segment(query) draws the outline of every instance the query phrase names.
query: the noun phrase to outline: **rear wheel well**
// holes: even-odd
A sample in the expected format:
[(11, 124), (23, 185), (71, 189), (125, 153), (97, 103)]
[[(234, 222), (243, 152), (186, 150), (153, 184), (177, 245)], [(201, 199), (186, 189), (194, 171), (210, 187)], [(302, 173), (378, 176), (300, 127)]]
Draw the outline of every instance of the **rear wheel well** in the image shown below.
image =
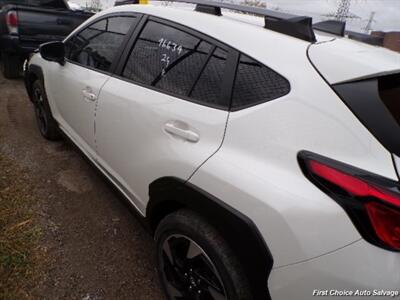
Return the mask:
[(149, 223), (153, 234), (159, 223), (166, 216), (180, 209), (186, 208), (192, 210), (206, 219), (223, 237), (243, 265), (246, 275), (249, 279), (255, 299), (270, 299), (268, 288), (268, 278), (273, 265), (273, 258), (268, 248), (254, 223), (246, 216), (229, 206), (225, 203), (193, 185), (177, 178), (171, 177), (165, 177), (157, 180), (150, 184), (149, 190), (150, 200), (146, 212), (146, 218)]
[(173, 213), (181, 209), (187, 208), (182, 204), (176, 201), (172, 200), (166, 200), (168, 201), (163, 201), (163, 202), (154, 207), (149, 218), (151, 233), (154, 234), (158, 225), (161, 221), (163, 219), (168, 215)]

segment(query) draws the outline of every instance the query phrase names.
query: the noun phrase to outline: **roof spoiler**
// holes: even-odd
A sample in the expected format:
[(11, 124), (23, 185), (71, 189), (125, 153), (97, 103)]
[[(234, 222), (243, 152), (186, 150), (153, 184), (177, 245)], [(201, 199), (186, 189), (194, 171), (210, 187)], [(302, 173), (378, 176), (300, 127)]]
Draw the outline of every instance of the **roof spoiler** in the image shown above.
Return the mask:
[(177, 2), (195, 4), (196, 6), (195, 10), (200, 12), (207, 13), (219, 16), (221, 15), (221, 8), (264, 17), (265, 21), (265, 28), (294, 37), (310, 42), (315, 42), (316, 38), (313, 29), (312, 22), (312, 18), (307, 16), (299, 16), (267, 9), (263, 8), (239, 5), (227, 3), (210, 1), (196, 0), (173, 0), (170, 2)]

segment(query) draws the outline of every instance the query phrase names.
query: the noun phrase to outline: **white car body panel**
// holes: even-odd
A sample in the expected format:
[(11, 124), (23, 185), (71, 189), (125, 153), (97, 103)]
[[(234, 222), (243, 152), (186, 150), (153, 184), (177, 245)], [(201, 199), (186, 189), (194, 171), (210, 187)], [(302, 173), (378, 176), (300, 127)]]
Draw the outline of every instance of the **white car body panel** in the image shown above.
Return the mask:
[[(364, 241), (343, 208), (308, 180), (301, 171), (297, 158), (299, 151), (308, 150), (393, 180), (399, 181), (394, 164), (400, 169), (400, 159), (392, 156), (362, 124), (328, 85), (383, 74), (400, 71), (400, 55), (390, 51), (323, 34), (318, 35), (318, 43), (312, 46), (307, 42), (262, 28), (259, 24), (260, 19), (232, 14), (217, 18), (212, 15), (179, 9), (146, 5), (118, 6), (101, 12), (81, 25), (76, 31), (95, 18), (114, 12), (139, 12), (177, 22), (209, 36), (248, 55), (276, 71), (290, 82), (291, 92), (282, 98), (230, 113), (170, 96), (115, 77), (67, 63), (64, 67), (58, 64), (46, 62), (37, 54), (30, 62), (42, 66), (51, 109), (61, 128), (120, 190), (145, 217), (148, 200), (149, 184), (158, 178), (171, 176), (186, 180), (237, 210), (253, 221), (272, 253), (274, 264), (268, 285), (273, 300), (311, 299), (313, 289), (345, 289), (398, 288), (400, 281), (400, 254), (380, 249)], [(166, 132), (166, 125), (175, 120), (199, 137), (199, 141), (191, 142)], [(86, 101), (81, 93), (88, 85), (97, 97), (96, 101)], [(318, 72), (322, 74), (329, 84), (323, 80)]]
[[(149, 198), (148, 191), (149, 184), (159, 178), (166, 176), (174, 176), (186, 180), (193, 174), (200, 165), (218, 149), (222, 142), (228, 115), (227, 111), (215, 109), (177, 98), (115, 78), (111, 78), (104, 87), (100, 97), (96, 114), (96, 131), (97, 151), (101, 164), (133, 195), (132, 200), (143, 215)], [(189, 130), (197, 134), (199, 138), (198, 142), (191, 142), (166, 131), (166, 125), (172, 122), (181, 122)]]
[(309, 57), (312, 62), (330, 84), (335, 84), (350, 81), (358, 80), (374, 76), (381, 76), (400, 72), (400, 54), (396, 52), (380, 47), (370, 45), (360, 42), (353, 41), (346, 38), (340, 38), (330, 42), (313, 44), (309, 50)]
[[(206, 187), (209, 192), (250, 217), (260, 230), (270, 249), (274, 258), (274, 266), (278, 267), (313, 258), (350, 244), (361, 237), (342, 208), (305, 178), (297, 161), (298, 151), (305, 150), (315, 152), (392, 179), (397, 180), (391, 155), (353, 115), (325, 82), (318, 80), (318, 75), (311, 67), (302, 69), (304, 75), (311, 84), (297, 84), (294, 80), (290, 94), (282, 98), (230, 114), (225, 139), (221, 149), (191, 178), (190, 182), (201, 187)], [(247, 130), (255, 127), (258, 130)]]
[(393, 155), (396, 168), (397, 173), (400, 179), (400, 158), (395, 155)]
[[(339, 250), (309, 261), (280, 268), (274, 268), (271, 273), (269, 280), (269, 287), (272, 300), (305, 299), (324, 299), (328, 298), (365, 300), (366, 299), (378, 299), (382, 300), (399, 298), (400, 266), (400, 253), (390, 252), (371, 245), (363, 240), (361, 240)], [(376, 289), (378, 293), (382, 291), (391, 292), (397, 292), (397, 297), (381, 296), (333, 296), (329, 297), (325, 296), (313, 296), (314, 290), (333, 292), (338, 291), (370, 291), (372, 294)]]
[(91, 100), (84, 96), (85, 90), (90, 90), (97, 99), (102, 87), (109, 77), (108, 75), (82, 67), (72, 63), (66, 62), (64, 66), (54, 63), (47, 63), (47, 67), (44, 74), (46, 83), (49, 87), (48, 92), (50, 100), (50, 104), (55, 118), (61, 127), (65, 129), (77, 144), (93, 157), (96, 157), (95, 148), (94, 125), (94, 119), (96, 104), (96, 99)]

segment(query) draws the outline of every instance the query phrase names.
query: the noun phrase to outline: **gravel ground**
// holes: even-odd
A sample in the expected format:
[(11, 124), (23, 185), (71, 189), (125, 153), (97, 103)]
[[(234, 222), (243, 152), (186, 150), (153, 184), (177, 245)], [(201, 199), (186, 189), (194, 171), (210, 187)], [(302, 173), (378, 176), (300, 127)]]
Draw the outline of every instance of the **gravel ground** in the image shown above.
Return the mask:
[(107, 182), (83, 158), (72, 146), (65, 142), (48, 142), (39, 135), (34, 118), (33, 109), (26, 94), (22, 80), (7, 80), (0, 76), (0, 154), (16, 163), (28, 174), (32, 188), (32, 193), (39, 201), (37, 207), (43, 234), (41, 241), (41, 247), (46, 250), (47, 262), (44, 267), (43, 274), (31, 294), (32, 299), (136, 299), (163, 299), (155, 269), (153, 242), (151, 237), (144, 230), (121, 198)]

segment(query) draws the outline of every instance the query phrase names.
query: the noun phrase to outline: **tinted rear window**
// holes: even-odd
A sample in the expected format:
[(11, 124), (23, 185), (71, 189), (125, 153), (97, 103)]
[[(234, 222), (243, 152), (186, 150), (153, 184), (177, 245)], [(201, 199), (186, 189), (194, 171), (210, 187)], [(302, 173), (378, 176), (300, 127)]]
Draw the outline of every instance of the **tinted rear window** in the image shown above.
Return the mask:
[(240, 61), (238, 67), (233, 93), (232, 108), (234, 110), (241, 109), (281, 97), (289, 93), (290, 89), (290, 84), (286, 79), (271, 69), (263, 65), (249, 57), (241, 53)]
[(378, 84), (380, 97), (383, 102), (397, 122), (400, 126), (400, 73), (395, 75), (387, 76), (383, 77), (378, 80)]
[(214, 46), (210, 43), (197, 36), (174, 27), (156, 22), (149, 21), (140, 35), (130, 55), (123, 72), (123, 76), (131, 80), (145, 85), (154, 87), (159, 90), (167, 92), (173, 95), (183, 96), (202, 104), (213, 107), (224, 108), (228, 108), (228, 103), (224, 103), (220, 96), (221, 94), (222, 81), (226, 63), (227, 53), (223, 50)]
[(226, 65), (227, 55), (226, 51), (219, 48), (216, 48), (209, 60), (194, 88), (190, 96), (197, 100), (210, 105), (217, 107), (224, 107), (228, 105), (224, 101), (224, 100), (221, 96), (222, 83)]
[(395, 154), (400, 157), (400, 88), (400, 74), (368, 79), (353, 82), (349, 82), (333, 85), (333, 88), (345, 103), (364, 125), (388, 151)]

